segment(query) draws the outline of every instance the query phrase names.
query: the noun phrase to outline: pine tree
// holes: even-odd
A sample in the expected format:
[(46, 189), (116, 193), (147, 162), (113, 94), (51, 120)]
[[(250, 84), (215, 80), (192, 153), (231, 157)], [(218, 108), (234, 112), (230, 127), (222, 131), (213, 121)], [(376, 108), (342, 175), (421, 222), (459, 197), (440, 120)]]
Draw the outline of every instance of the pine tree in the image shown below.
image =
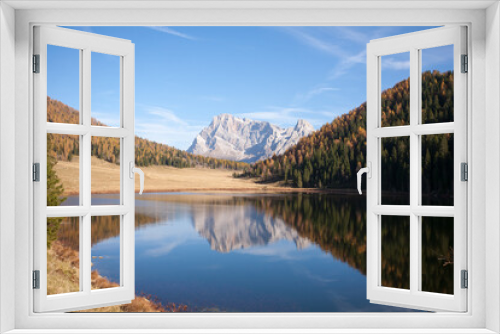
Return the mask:
[(297, 186), (298, 188), (302, 188), (303, 186), (302, 178), (302, 174), (299, 170), (298, 172), (297, 181)]
[[(64, 190), (63, 186), (58, 177), (54, 168), (57, 162), (56, 158), (50, 155), (52, 148), (52, 142), (49, 135), (47, 141), (47, 206), (57, 206), (67, 199), (66, 197), (62, 197)], [(52, 242), (56, 240), (59, 227), (62, 221), (62, 218), (47, 218), (47, 248), (51, 247)]]

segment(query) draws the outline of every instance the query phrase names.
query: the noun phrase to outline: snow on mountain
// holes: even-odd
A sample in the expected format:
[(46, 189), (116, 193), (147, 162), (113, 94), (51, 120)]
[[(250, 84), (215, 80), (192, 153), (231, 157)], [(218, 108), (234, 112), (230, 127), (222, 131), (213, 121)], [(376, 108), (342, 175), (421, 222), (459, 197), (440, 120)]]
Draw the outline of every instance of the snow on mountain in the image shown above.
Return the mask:
[(293, 127), (283, 129), (277, 126), (264, 121), (258, 121), (235, 117), (229, 114), (222, 114), (214, 117), (210, 125), (202, 130), (197, 136), (187, 151), (190, 153), (216, 158), (247, 162), (252, 163), (270, 157), (274, 154), (278, 155), (284, 153), (288, 148), (297, 143), (299, 139), (310, 134), (314, 129), (311, 124), (304, 120), (298, 120), (297, 124)]

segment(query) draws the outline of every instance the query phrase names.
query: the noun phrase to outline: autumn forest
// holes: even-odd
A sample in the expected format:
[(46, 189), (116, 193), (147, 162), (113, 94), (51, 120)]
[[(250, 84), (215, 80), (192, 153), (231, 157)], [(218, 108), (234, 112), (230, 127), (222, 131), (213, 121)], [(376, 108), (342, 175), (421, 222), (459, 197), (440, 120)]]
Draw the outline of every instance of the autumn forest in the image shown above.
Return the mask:
[[(290, 148), (283, 154), (256, 163), (239, 176), (259, 178), (263, 182), (283, 181), (287, 184), (300, 188), (356, 188), (356, 173), (366, 162), (366, 102), (358, 107), (336, 118), (330, 123), (323, 125), (321, 129), (301, 139), (297, 145)], [(435, 196), (453, 194), (453, 175), (447, 171), (452, 170), (453, 156), (453, 134), (422, 136), (422, 153), (423, 193)], [(453, 121), (453, 72), (442, 73), (435, 71), (423, 73), (422, 84), (422, 123), (448, 122)], [(396, 138), (383, 138), (382, 143), (382, 191), (397, 193), (407, 193), (409, 189), (409, 137), (398, 137)], [(393, 87), (382, 92), (382, 126), (400, 126), (409, 124), (409, 78), (398, 83)]]
[[(366, 147), (366, 102), (358, 107), (336, 118), (308, 136), (301, 139), (298, 144), (288, 149), (284, 154), (266, 159), (250, 165), (245, 163), (205, 157), (191, 154), (167, 145), (136, 137), (136, 165), (140, 166), (161, 165), (182, 168), (200, 167), (204, 168), (236, 170), (235, 177), (244, 178), (251, 178), (264, 183), (278, 181), (285, 186), (300, 188), (355, 188), (356, 184), (355, 176), (358, 169), (365, 165)], [(450, 198), (453, 191), (453, 176), (449, 171), (453, 162), (453, 134), (431, 135), (422, 137), (422, 155), (423, 193), (434, 197), (444, 195)], [(422, 123), (446, 122), (453, 121), (453, 72), (443, 72), (423, 72), (422, 113)], [(398, 137), (382, 139), (382, 191), (396, 193), (407, 193), (409, 189), (409, 137)], [(409, 91), (410, 83), (408, 78), (382, 92), (382, 126), (400, 126), (409, 124)], [(58, 160), (67, 161), (79, 154), (78, 136), (49, 134), (51, 156)], [(120, 151), (118, 138), (92, 137), (92, 155), (109, 162), (118, 164)], [(79, 119), (78, 111), (56, 100), (48, 98), (48, 122), (78, 123)], [(101, 126), (106, 126), (94, 118), (91, 124)]]

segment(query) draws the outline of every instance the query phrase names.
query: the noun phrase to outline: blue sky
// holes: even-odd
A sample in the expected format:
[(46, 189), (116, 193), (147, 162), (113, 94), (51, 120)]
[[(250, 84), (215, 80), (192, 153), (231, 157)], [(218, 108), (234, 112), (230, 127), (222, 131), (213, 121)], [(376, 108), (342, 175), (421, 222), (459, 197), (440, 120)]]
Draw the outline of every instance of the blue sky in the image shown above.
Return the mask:
[[(136, 57), (136, 135), (184, 149), (188, 148), (199, 131), (210, 123), (214, 116), (223, 113), (265, 121), (284, 127), (294, 126), (298, 119), (306, 119), (317, 129), (366, 101), (366, 44), (373, 39), (422, 30), (429, 27), (71, 27), (74, 29), (127, 39), (135, 43)], [(119, 62), (118, 57), (93, 53), (92, 58), (92, 116), (109, 125), (119, 125)], [(78, 51), (50, 46), (48, 60), (48, 95), (78, 109)], [(382, 85), (386, 88), (409, 76), (409, 59), (407, 54), (383, 57)], [(423, 55), (423, 69), (452, 70), (452, 46), (426, 51)]]

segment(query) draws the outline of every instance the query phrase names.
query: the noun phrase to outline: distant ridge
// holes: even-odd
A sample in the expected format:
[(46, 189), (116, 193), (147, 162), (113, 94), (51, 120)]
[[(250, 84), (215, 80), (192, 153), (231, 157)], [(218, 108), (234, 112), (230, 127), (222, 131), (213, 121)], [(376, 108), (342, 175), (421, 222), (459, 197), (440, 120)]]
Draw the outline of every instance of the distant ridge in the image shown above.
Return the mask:
[(315, 131), (311, 124), (304, 120), (298, 120), (297, 124), (293, 127), (283, 129), (268, 122), (251, 120), (244, 118), (239, 118), (229, 114), (221, 114), (214, 117), (210, 125), (202, 130), (193, 141), (187, 152), (195, 154), (209, 157), (253, 163), (276, 155), (282, 154), (290, 147), (296, 144), (303, 137)]

